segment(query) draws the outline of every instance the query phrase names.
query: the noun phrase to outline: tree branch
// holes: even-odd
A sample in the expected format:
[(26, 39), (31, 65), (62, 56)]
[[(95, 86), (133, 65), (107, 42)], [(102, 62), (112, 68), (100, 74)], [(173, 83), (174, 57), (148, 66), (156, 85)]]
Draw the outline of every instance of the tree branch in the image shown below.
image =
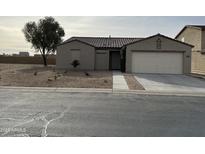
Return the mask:
[(39, 50), (42, 56), (42, 52), (40, 48)]

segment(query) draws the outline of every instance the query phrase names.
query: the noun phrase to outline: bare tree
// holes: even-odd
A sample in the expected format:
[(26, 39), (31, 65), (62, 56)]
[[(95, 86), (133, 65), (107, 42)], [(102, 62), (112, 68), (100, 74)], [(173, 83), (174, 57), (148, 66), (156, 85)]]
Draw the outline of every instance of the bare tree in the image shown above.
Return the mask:
[(23, 29), (23, 32), (27, 41), (31, 43), (33, 48), (38, 52), (40, 52), (42, 56), (44, 64), (44, 66), (47, 66), (47, 59), (48, 55), (55, 52), (58, 44), (62, 42), (62, 38), (65, 34), (64, 30), (59, 24), (53, 17), (46, 17), (42, 19), (40, 19), (38, 23), (32, 22), (30, 22), (26, 23)]

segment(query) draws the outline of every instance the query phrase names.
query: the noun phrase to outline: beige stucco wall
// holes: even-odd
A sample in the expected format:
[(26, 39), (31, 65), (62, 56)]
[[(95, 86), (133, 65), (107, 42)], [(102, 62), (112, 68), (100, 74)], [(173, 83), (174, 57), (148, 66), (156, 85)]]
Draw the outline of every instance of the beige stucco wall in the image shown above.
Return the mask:
[(204, 53), (205, 51), (205, 31), (201, 31), (202, 36), (201, 39), (202, 37), (201, 42), (201, 49)]
[(201, 53), (196, 51), (192, 51), (192, 72), (197, 73), (201, 73), (205, 74), (205, 54), (201, 54)]
[(80, 64), (77, 68), (77, 69), (82, 70), (94, 70), (95, 68), (95, 48), (86, 44), (82, 43), (78, 41), (72, 41), (72, 42), (61, 45), (57, 47), (56, 63), (56, 67), (59, 69), (73, 69), (72, 64), (71, 66), (72, 61), (72, 57), (71, 53), (76, 50), (76, 51), (80, 51)]
[[(189, 28), (189, 27), (185, 29), (176, 39), (180, 41), (182, 41), (182, 38), (184, 38), (184, 42), (185, 42), (194, 46), (192, 50), (201, 50), (202, 46), (202, 40), (201, 41), (202, 35), (201, 30), (196, 28)], [(205, 45), (205, 44), (203, 44), (204, 47)]]
[(192, 50), (192, 59), (191, 66), (192, 72), (197, 73), (205, 73), (205, 54), (201, 54), (201, 52), (205, 51), (205, 31), (201, 31), (200, 29), (194, 28), (187, 28), (176, 38), (179, 40), (184, 37), (185, 39), (184, 41), (187, 43), (194, 45), (194, 48)]
[(96, 50), (95, 61), (95, 70), (109, 70), (109, 50)]
[[(131, 67), (132, 61), (131, 55), (132, 57), (132, 52), (143, 51), (152, 51), (173, 52), (183, 52), (183, 71), (185, 74), (191, 72), (191, 47), (187, 45), (171, 40), (166, 38), (162, 36), (156, 36), (151, 38), (150, 38), (143, 41), (137, 42), (133, 44), (128, 45), (126, 49), (126, 72), (131, 72), (132, 68)], [(162, 46), (160, 50), (156, 48), (156, 42), (158, 38), (160, 38), (162, 43)]]

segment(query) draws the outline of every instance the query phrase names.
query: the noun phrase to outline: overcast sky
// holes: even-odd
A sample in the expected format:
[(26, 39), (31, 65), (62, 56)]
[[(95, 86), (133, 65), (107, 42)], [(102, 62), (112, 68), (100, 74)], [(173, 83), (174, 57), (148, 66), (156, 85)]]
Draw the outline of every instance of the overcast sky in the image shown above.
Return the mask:
[[(174, 37), (185, 25), (190, 24), (205, 24), (205, 17), (110, 17), (66, 17), (54, 17), (60, 24), (64, 29), (66, 33), (64, 39), (74, 36), (107, 36), (111, 35), (113, 37), (145, 37), (159, 33), (166, 35), (170, 37)], [(14, 52), (25, 51), (31, 51), (31, 45), (25, 41), (24, 34), (23, 36), (22, 29), (27, 21), (39, 21), (37, 20), (43, 17), (4, 17), (0, 16), (0, 53), (7, 51), (11, 52), (16, 51)]]

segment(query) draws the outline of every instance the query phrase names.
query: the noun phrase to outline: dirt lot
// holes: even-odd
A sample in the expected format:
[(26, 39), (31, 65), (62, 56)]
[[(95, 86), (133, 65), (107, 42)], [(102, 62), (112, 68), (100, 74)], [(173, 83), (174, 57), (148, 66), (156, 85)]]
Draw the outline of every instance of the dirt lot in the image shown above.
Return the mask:
[(83, 88), (112, 88), (112, 72), (92, 71), (87, 72), (88, 73), (86, 76), (86, 72), (73, 71), (56, 71), (55, 66), (51, 66), (45, 67), (41, 65), (25, 64), (0, 64), (0, 86), (23, 86), (44, 87), (62, 87)]

